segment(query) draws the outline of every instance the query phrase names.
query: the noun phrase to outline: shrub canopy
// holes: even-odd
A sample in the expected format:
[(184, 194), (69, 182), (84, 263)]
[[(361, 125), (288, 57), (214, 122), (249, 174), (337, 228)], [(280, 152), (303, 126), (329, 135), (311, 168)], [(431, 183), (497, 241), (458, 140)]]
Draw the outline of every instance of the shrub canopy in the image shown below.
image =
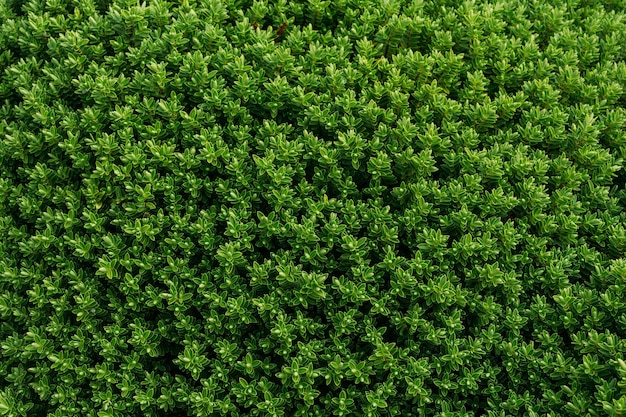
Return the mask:
[(626, 416), (626, 77), (626, 3), (622, 0), (535, 0), (477, 1), (431, 0), (186, 1), (85, 0), (0, 0), (0, 416), (407, 416)]

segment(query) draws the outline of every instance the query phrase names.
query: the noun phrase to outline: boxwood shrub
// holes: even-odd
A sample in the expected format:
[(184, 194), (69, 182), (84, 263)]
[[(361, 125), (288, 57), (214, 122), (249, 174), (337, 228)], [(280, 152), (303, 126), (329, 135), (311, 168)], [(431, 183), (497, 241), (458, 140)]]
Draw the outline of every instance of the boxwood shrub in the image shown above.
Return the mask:
[(0, 0), (0, 416), (261, 416), (394, 416), (487, 417), (626, 416), (626, 48), (626, 2), (622, 0), (304, 0), (149, 0)]

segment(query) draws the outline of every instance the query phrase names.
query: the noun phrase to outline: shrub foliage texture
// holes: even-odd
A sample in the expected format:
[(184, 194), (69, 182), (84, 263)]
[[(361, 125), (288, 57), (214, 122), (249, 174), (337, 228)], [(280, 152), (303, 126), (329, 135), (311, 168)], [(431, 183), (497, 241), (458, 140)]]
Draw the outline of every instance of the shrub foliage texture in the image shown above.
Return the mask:
[(153, 0), (0, 0), (0, 416), (262, 416), (457, 416), (626, 416), (626, 6), (625, 0), (475, 0), (304, 0)]

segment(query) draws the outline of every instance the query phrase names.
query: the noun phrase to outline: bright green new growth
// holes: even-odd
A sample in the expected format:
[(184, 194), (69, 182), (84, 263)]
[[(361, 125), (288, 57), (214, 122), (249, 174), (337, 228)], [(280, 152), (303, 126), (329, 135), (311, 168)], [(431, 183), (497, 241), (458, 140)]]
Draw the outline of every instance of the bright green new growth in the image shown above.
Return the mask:
[(379, 1), (195, 0), (177, 1), (93, 0), (0, 0), (0, 416), (285, 416), (486, 416), (491, 417), (626, 416), (626, 35), (625, 0)]

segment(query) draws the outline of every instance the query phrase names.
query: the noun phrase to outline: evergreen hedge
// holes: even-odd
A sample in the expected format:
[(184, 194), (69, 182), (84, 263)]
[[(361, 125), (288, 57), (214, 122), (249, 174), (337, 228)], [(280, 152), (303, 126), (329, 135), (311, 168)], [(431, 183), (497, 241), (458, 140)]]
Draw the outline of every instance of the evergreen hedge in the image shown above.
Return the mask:
[(149, 0), (0, 0), (0, 416), (365, 416), (517, 417), (626, 416), (626, 0), (567, 0), (306, 0)]

